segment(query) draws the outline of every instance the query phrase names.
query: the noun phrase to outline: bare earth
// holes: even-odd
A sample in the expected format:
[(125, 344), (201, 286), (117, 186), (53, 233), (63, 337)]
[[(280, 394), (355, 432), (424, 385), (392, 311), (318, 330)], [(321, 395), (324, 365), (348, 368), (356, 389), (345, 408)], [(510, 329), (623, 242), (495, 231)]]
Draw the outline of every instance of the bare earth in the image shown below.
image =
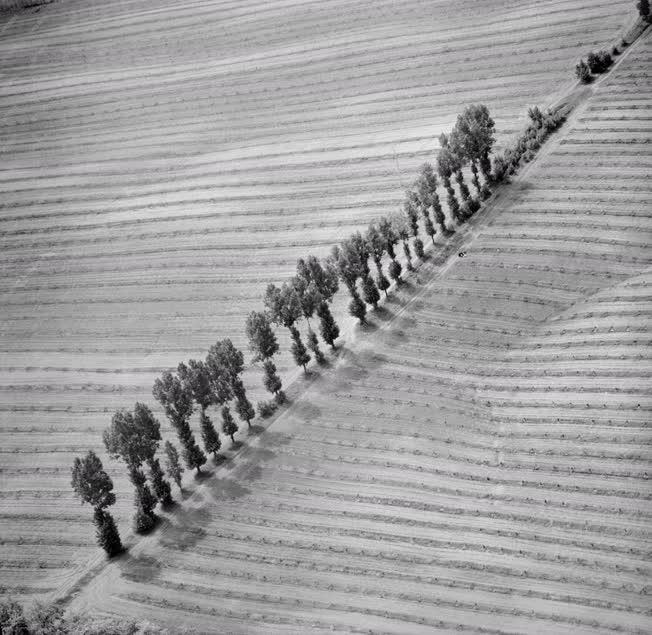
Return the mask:
[[(340, 237), (396, 206), (416, 167), (436, 149), (434, 136), (450, 127), (462, 104), (483, 100), (495, 114), (502, 143), (521, 125), (527, 105), (551, 103), (569, 87), (574, 57), (615, 41), (630, 2), (469, 3), (450, 9), (451, 3), (277, 3), (260, 7), (211, 2), (143, 8), (136, 2), (113, 6), (64, 1), (0, 23), (2, 354), (0, 373), (1, 497), (0, 587), (15, 597), (66, 597), (73, 608), (137, 616), (195, 632), (427, 632), (458, 629), (479, 632), (650, 632), (650, 415), (651, 219), (650, 210), (650, 37), (638, 42), (605, 80), (598, 83), (533, 165), (432, 258), (364, 329), (352, 329), (332, 366), (292, 385), (293, 403), (268, 429), (243, 434), (240, 454), (201, 483), (187, 482), (187, 499), (156, 534), (133, 543), (129, 554), (106, 566), (94, 545), (89, 513), (69, 496), (71, 457), (98, 445), (112, 410), (149, 397), (154, 375), (229, 335), (242, 344), (242, 317), (258, 303), (266, 281), (285, 279), (300, 255), (323, 252)], [(127, 532), (131, 493), (112, 463), (121, 495), (121, 528)], [(257, 370), (246, 377), (252, 392), (261, 381)]]

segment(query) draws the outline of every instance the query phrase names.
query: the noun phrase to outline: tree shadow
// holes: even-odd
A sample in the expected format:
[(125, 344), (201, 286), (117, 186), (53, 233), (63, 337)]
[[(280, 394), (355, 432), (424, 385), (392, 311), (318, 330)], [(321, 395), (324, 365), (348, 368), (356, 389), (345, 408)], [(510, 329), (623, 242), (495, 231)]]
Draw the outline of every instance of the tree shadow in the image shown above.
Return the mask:
[(252, 424), (247, 430), (248, 437), (249, 436), (257, 436), (264, 432), (265, 428), (262, 426), (258, 424)]
[(141, 583), (148, 583), (160, 576), (162, 564), (159, 560), (151, 556), (143, 555), (135, 557), (126, 552), (114, 559), (120, 570), (120, 575), (124, 578), (131, 581)]

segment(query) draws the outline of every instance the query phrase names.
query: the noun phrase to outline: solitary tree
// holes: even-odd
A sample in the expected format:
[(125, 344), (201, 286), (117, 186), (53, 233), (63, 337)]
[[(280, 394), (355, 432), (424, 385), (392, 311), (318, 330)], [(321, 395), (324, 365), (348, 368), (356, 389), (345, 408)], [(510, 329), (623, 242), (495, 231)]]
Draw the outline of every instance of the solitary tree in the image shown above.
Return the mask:
[(208, 415), (204, 411), (200, 415), (200, 428), (204, 447), (207, 453), (212, 453), (214, 457), (215, 461), (217, 461), (217, 454), (221, 447), (221, 442), (212, 422)]
[(317, 308), (317, 313), (320, 319), (320, 332), (323, 339), (335, 351), (335, 342), (338, 337), (340, 332), (337, 324), (334, 319), (327, 302), (323, 301)]
[(224, 433), (230, 437), (234, 444), (234, 434), (238, 431), (238, 427), (232, 415), (228, 406), (223, 406), (221, 411), (222, 413), (222, 429)]
[(98, 543), (105, 551), (108, 557), (112, 557), (122, 552), (123, 548), (117, 528), (110, 513), (105, 509), (115, 503), (115, 495), (113, 491), (113, 482), (103, 468), (101, 461), (93, 451), (89, 451), (84, 458), (75, 458), (73, 463), (71, 484), (74, 491), (83, 503), (89, 503), (94, 509), (94, 522), (96, 526), (96, 534)]
[(319, 346), (318, 339), (316, 333), (311, 329), (309, 329), (307, 339), (308, 348), (314, 353), (315, 359), (319, 365), (323, 365), (325, 363), (326, 359), (324, 355)]
[(299, 331), (293, 325), (290, 330), (292, 340), (291, 351), (296, 364), (303, 367), (305, 374), (307, 371), (307, 365), (311, 358), (307, 351), (307, 350), (301, 339)]
[(166, 441), (164, 446), (166, 457), (166, 472), (169, 478), (171, 478), (180, 490), (182, 487), (182, 474), (184, 470), (180, 464), (178, 452), (176, 448), (170, 441)]

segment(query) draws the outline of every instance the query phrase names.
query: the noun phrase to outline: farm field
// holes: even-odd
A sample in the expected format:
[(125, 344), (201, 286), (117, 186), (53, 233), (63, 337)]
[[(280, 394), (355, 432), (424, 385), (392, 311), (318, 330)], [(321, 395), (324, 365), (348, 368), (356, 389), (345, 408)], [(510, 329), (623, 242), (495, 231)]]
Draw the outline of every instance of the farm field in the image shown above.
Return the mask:
[(153, 619), (177, 629), (241, 633), (334, 632), (413, 633), (454, 630), (487, 633), (559, 632), (590, 633), (650, 633), (652, 622), (649, 597), (652, 491), (649, 485), (652, 360), (650, 356), (652, 229), (649, 207), (650, 128), (644, 122), (652, 97), (649, 77), (652, 43), (649, 35), (635, 45), (617, 69), (597, 86), (538, 160), (455, 240), (467, 257), (435, 257), (418, 273), (423, 284), (398, 291), (330, 370), (324, 371), (268, 430), (254, 430), (242, 455), (202, 484), (180, 512), (169, 515), (161, 532), (138, 543), (129, 556), (100, 568), (75, 591), (72, 606)]
[[(435, 137), (452, 124), (461, 104), (483, 100), (495, 115), (501, 144), (520, 128), (528, 105), (550, 103), (570, 85), (574, 58), (617, 39), (631, 2), (611, 2), (498, 2), (451, 8), (450, 2), (280, 3), (196, 2), (184, 6), (63, 2), (0, 22), (2, 353), (0, 373), (1, 505), (0, 588), (23, 600), (65, 590), (98, 554), (88, 516), (68, 491), (71, 458), (98, 444), (113, 410), (150, 397), (154, 376), (185, 358), (201, 355), (215, 339), (230, 336), (242, 347), (245, 313), (259, 306), (264, 285), (291, 275), (297, 257), (317, 253), (398, 204), (418, 165), (436, 151)], [(420, 277), (433, 276), (425, 291), (388, 327), (358, 337), (338, 365), (318, 380), (230, 469), (197, 487), (189, 515), (171, 515), (165, 530), (141, 542), (130, 557), (102, 569), (73, 604), (150, 618), (202, 632), (214, 628), (216, 616), (229, 632), (366, 630), (410, 633), (460, 625), (472, 631), (619, 630), (648, 631), (649, 487), (650, 362), (643, 354), (649, 327), (649, 40), (641, 43), (579, 112), (552, 151), (491, 212), (490, 225), (472, 227), (467, 259), (425, 265)], [(119, 521), (127, 528), (132, 494), (114, 462), (107, 464), (119, 487)], [(387, 320), (414, 292), (404, 291), (375, 322)], [(247, 375), (248, 388), (260, 385), (259, 371)]]

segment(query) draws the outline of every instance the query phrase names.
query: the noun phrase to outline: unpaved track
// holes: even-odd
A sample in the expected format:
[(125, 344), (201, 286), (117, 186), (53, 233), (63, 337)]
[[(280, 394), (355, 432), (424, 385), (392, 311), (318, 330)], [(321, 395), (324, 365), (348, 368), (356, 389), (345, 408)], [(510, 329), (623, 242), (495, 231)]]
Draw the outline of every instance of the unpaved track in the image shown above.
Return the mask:
[(425, 265), (419, 276), (432, 275), (425, 287), (403, 289), (345, 351), (336, 367), (322, 371), (271, 428), (257, 434), (236, 462), (204, 482), (186, 508), (168, 517), (165, 528), (86, 582), (71, 606), (149, 618), (197, 632), (254, 632), (361, 631), (404, 633), (461, 630), (477, 632), (649, 632), (652, 626), (648, 595), (651, 501), (649, 426), (652, 409), (650, 344), (652, 260), (647, 171), (652, 130), (640, 129), (640, 106), (652, 103), (648, 76), (652, 47), (649, 35), (631, 49), (618, 68), (600, 83), (543, 153), (459, 239), (468, 256)]

